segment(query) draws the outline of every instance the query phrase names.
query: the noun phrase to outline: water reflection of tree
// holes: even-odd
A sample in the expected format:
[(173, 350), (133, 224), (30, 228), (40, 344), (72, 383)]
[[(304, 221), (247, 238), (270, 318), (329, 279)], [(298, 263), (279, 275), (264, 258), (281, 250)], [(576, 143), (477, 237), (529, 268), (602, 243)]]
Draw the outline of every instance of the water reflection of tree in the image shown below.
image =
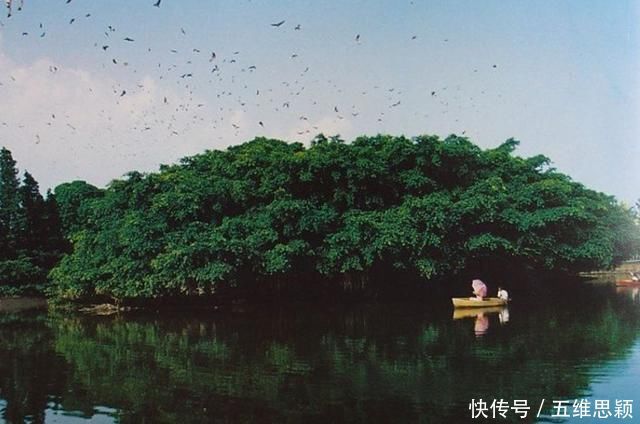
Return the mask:
[(47, 401), (91, 417), (97, 404), (122, 410), (121, 422), (203, 422), (218, 418), (233, 422), (291, 422), (320, 420), (324, 422), (462, 422), (468, 417), (468, 403), (472, 398), (539, 399), (585, 396), (593, 371), (630, 348), (640, 330), (640, 310), (629, 296), (610, 298), (596, 294), (574, 298), (581, 307), (562, 308), (562, 299), (542, 310), (528, 311), (516, 307), (507, 326), (493, 328), (482, 339), (475, 338), (470, 320), (451, 321), (449, 314), (425, 313), (422, 308), (388, 307), (314, 310), (310, 308), (248, 310), (243, 314), (221, 313), (211, 316), (99, 318), (46, 316), (40, 313), (0, 315), (0, 397), (8, 402), (1, 417), (8, 422), (43, 422)]
[(36, 423), (43, 423), (46, 405), (51, 396), (58, 396), (63, 392), (66, 385), (64, 367), (64, 361), (56, 355), (53, 349), (53, 332), (46, 326), (45, 317), (41, 312), (23, 314), (0, 314), (0, 397), (6, 401), (6, 408), (1, 413), (0, 417), (8, 423), (24, 423), (29, 416), (29, 422)]
[(468, 415), (467, 404), (472, 398), (537, 399), (581, 396), (588, 389), (590, 371), (576, 372), (574, 366), (587, 360), (593, 367), (631, 346), (638, 333), (638, 311), (621, 301), (599, 305), (580, 313), (555, 313), (553, 319), (540, 319), (540, 314), (522, 315), (501, 332), (489, 333), (479, 342), (464, 324), (393, 310), (352, 310), (335, 314), (309, 311), (262, 311), (205, 318), (163, 320), (81, 319), (58, 319), (51, 322), (56, 335), (55, 349), (73, 365), (69, 389), (63, 401), (78, 405), (105, 404), (123, 409), (122, 421), (198, 422), (218, 416), (234, 422), (304, 420), (313, 417), (334, 422), (418, 421), (459, 422)]

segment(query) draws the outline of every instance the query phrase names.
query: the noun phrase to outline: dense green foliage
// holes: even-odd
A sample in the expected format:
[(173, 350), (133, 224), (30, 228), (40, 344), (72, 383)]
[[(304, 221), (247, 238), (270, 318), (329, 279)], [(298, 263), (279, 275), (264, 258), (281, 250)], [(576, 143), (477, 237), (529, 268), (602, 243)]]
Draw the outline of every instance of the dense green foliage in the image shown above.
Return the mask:
[(102, 195), (102, 191), (96, 187), (83, 181), (72, 181), (74, 182), (60, 184), (55, 188), (54, 192), (58, 205), (61, 223), (64, 234), (72, 234), (81, 229), (83, 225), (85, 212), (83, 206), (83, 202), (93, 198), (97, 198)]
[(55, 197), (49, 192), (44, 199), (40, 193), (38, 184), (31, 174), (26, 171), (21, 185), (15, 160), (7, 149), (3, 148), (0, 151), (0, 294), (25, 292), (35, 290), (45, 282), (48, 271), (58, 262), (66, 245), (61, 230)]
[(466, 269), (491, 268), (544, 269), (571, 272), (609, 267), (639, 250), (640, 239), (634, 213), (617, 203), (614, 198), (588, 189), (549, 167), (549, 160), (541, 155), (525, 159), (513, 155), (517, 142), (511, 139), (495, 149), (482, 150), (465, 138), (424, 136), (411, 139), (387, 136), (362, 137), (348, 144), (338, 139), (318, 136), (307, 149), (301, 144), (261, 138), (221, 151), (208, 151), (151, 174), (129, 173), (125, 179), (113, 181), (104, 192), (77, 182), (56, 189), (56, 195), (65, 198), (62, 216), (74, 248), (51, 273), (54, 296), (71, 299), (98, 294), (120, 299), (211, 293), (229, 285), (259, 289), (263, 284), (286, 281), (309, 286), (320, 279), (348, 285), (365, 283), (372, 275), (383, 276), (398, 272), (433, 280)]

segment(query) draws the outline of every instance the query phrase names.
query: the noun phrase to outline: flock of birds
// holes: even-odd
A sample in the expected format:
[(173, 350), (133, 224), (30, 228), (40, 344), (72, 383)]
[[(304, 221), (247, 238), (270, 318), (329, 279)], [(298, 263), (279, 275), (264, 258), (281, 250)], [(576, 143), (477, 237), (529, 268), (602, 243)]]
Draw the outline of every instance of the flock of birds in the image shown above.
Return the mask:
[[(240, 51), (231, 50), (227, 53), (193, 46), (188, 49), (169, 48), (164, 54), (168, 61), (159, 61), (155, 67), (157, 79), (175, 83), (179, 94), (172, 98), (170, 92), (163, 92), (152, 107), (146, 109), (131, 129), (142, 133), (162, 127), (169, 137), (181, 135), (196, 127), (205, 127), (220, 134), (230, 131), (237, 137), (244, 125), (252, 125), (240, 119), (234, 119), (234, 111), (248, 112), (250, 107), (256, 110), (270, 111), (257, 119), (250, 133), (269, 128), (269, 117), (276, 113), (288, 113), (294, 121), (293, 127), (299, 136), (312, 136), (325, 130), (317, 117), (330, 115), (335, 122), (347, 119), (355, 120), (367, 113), (369, 119), (382, 123), (390, 112), (402, 106), (403, 91), (395, 87), (384, 87), (378, 83), (348, 96), (338, 79), (313, 75), (312, 66), (300, 62), (301, 52), (289, 52), (288, 57), (291, 62), (286, 65), (298, 71), (295, 78), (266, 85), (264, 80), (257, 82), (249, 76), (259, 71), (259, 64), (248, 62)], [(136, 37), (120, 33), (115, 26), (109, 24), (103, 31), (104, 39), (93, 44), (105, 56), (103, 67), (114, 66), (114, 75), (124, 71), (136, 74), (137, 70), (126, 57), (110, 54), (129, 44), (137, 44)], [(438, 102), (442, 113), (447, 113), (452, 98), (473, 105), (474, 99), (458, 86), (442, 86), (426, 90), (424, 96)], [(131, 78), (124, 78), (111, 87), (114, 103), (119, 106), (127, 96), (149, 90), (142, 81), (131, 83)], [(51, 127), (61, 114), (67, 119), (66, 126), (72, 132), (78, 131), (72, 117), (63, 111), (52, 111), (46, 124)], [(276, 31), (287, 27), (295, 31), (304, 31), (301, 23), (288, 24), (286, 19), (267, 24)], [(308, 85), (313, 85), (313, 90), (331, 94), (330, 105), (305, 93)], [(5, 0), (9, 18), (16, 11), (22, 10), (24, 0)], [(375, 115), (371, 116), (372, 101), (366, 98), (373, 92), (383, 101)], [(92, 18), (91, 12), (69, 17), (68, 25), (73, 25), (79, 20)], [(113, 121), (106, 110), (101, 110), (106, 130), (110, 132)], [(353, 35), (352, 43), (359, 46), (365, 38), (359, 33)], [(40, 22), (37, 35), (43, 39), (47, 34), (45, 26)], [(48, 72), (55, 75), (63, 65), (51, 65)], [(154, 0), (149, 6), (162, 7), (162, 0)], [(195, 71), (207, 65), (207, 75)], [(407, 38), (409, 42), (417, 40), (419, 35), (414, 34)], [(186, 38), (187, 30), (180, 26), (180, 35)], [(35, 134), (36, 144), (40, 144), (42, 136)], [(143, 51), (152, 52), (152, 47), (143, 47)], [(22, 36), (30, 36), (29, 31), (22, 31)], [(215, 96), (200, 96), (205, 91)], [(412, 111), (417, 116), (425, 111)], [(73, 0), (64, 0), (68, 5)]]

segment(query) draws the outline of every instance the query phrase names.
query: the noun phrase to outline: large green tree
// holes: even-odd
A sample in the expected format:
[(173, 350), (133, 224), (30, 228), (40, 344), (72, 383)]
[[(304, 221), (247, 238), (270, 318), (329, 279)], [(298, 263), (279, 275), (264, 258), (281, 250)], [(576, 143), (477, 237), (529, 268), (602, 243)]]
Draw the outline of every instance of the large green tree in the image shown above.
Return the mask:
[(18, 169), (10, 151), (3, 147), (0, 151), (0, 258), (5, 259), (15, 258), (17, 252), (19, 240), (25, 224), (24, 211), (21, 206), (21, 201), (19, 188)]
[(513, 154), (519, 142), (511, 139), (494, 149), (483, 150), (464, 137), (450, 136), (443, 140), (433, 136), (410, 138), (383, 135), (359, 138), (349, 144), (336, 137), (318, 136), (307, 149), (301, 144), (261, 138), (221, 151), (207, 151), (150, 174), (133, 172), (101, 192), (78, 182), (55, 191), (70, 206), (66, 228), (73, 228), (73, 249), (52, 272), (55, 296), (74, 298), (95, 294), (126, 298), (205, 294), (233, 285), (259, 291), (264, 286), (293, 282), (304, 289), (319, 281), (356, 285), (397, 272), (426, 279), (440, 278), (469, 269), (482, 270), (537, 269), (570, 272), (608, 267), (638, 251), (640, 242), (635, 213), (619, 204), (614, 198), (589, 189), (551, 168), (549, 160), (541, 155), (523, 159)]
[(21, 248), (27, 250), (33, 251), (41, 248), (44, 235), (46, 217), (45, 214), (45, 201), (40, 192), (38, 183), (29, 172), (25, 172), (24, 175), (22, 185), (19, 190), (20, 194), (21, 205), (25, 219), (25, 223), (23, 231), (21, 235)]

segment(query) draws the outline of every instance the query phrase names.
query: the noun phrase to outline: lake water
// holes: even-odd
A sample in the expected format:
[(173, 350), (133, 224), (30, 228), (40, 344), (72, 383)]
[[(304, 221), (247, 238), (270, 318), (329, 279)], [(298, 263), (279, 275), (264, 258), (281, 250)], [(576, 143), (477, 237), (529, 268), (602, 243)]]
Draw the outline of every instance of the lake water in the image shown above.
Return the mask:
[[(631, 289), (617, 290), (610, 285), (583, 285), (553, 297), (537, 296), (516, 297), (507, 310), (491, 309), (480, 312), (454, 312), (451, 307), (409, 303), (334, 306), (312, 305), (238, 307), (211, 311), (141, 313), (106, 316), (90, 316), (37, 310), (0, 313), (0, 422), (13, 423), (202, 423), (445, 423), (488, 422), (470, 414), (497, 415), (495, 422), (640, 422), (640, 293)], [(518, 400), (530, 408), (523, 419), (515, 408)], [(589, 417), (578, 418), (580, 402), (589, 406)]]

